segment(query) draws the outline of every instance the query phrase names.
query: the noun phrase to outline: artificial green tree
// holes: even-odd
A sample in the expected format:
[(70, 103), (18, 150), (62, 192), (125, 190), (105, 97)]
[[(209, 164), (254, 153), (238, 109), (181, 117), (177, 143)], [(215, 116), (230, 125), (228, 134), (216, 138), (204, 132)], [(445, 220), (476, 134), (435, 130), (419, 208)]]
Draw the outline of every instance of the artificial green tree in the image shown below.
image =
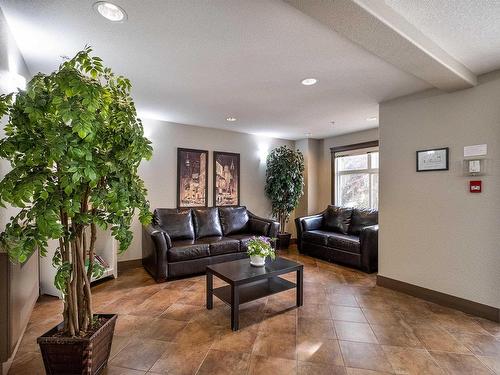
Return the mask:
[(12, 169), (0, 183), (0, 205), (9, 204), (20, 209), (17, 215), (11, 218), (0, 238), (0, 244), (8, 253), (12, 261), (24, 263), (37, 249), (42, 257), (47, 254), (48, 239), (57, 239), (59, 245), (53, 258), (53, 264), (57, 269), (54, 283), (64, 296), (64, 334), (70, 336), (83, 336), (90, 330), (95, 319), (93, 314), (90, 283), (93, 276), (99, 276), (103, 270), (94, 259), (97, 228), (110, 229), (113, 237), (120, 242), (120, 251), (125, 251), (132, 241), (131, 222), (136, 208), (141, 222), (148, 223), (151, 219), (144, 183), (138, 175), (140, 161), (151, 158), (152, 150), (150, 142), (145, 136), (130, 93), (131, 85), (128, 79), (116, 75), (108, 68), (104, 67), (100, 58), (91, 55), (92, 49), (87, 47), (71, 59), (62, 63), (58, 70), (48, 75), (39, 73), (29, 82), (25, 91), (0, 96), (0, 117), (8, 115), (4, 138), (0, 140), (0, 157), (9, 160)]
[(291, 213), (297, 205), (300, 198), (303, 194), (304, 176), (304, 158), (301, 152), (290, 148), (286, 146), (282, 146), (272, 150), (267, 158), (266, 179), (265, 193), (271, 201), (272, 207), (272, 213), (278, 220), (280, 224), (280, 232), (285, 232), (285, 226), (289, 219)]

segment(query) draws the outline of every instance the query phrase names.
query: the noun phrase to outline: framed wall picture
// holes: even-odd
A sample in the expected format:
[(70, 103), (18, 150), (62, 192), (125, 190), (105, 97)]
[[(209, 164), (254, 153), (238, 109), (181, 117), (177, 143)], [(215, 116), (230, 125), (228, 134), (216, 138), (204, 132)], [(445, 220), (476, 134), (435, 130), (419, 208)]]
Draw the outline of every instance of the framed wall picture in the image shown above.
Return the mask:
[(177, 208), (190, 207), (206, 207), (208, 204), (208, 183), (207, 179), (208, 171), (208, 151), (204, 150), (189, 149), (183, 148), (177, 148)]
[(416, 152), (416, 172), (437, 171), (449, 170), (449, 148), (447, 147), (445, 148), (441, 148), (425, 150), (420, 150)]
[(214, 151), (214, 166), (213, 171), (214, 175), (213, 192), (213, 202), (214, 206), (238, 206), (240, 203), (240, 154), (224, 152)]

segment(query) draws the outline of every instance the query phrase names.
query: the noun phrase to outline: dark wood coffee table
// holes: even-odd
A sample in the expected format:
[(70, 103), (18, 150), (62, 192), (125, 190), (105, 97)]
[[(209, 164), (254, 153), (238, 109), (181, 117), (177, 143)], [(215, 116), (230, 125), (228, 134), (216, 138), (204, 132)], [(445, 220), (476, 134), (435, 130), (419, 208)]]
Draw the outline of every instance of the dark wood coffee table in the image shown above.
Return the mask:
[[(244, 259), (211, 265), (207, 266), (206, 273), (206, 284), (207, 288), (206, 297), (206, 305), (207, 309), (213, 309), (213, 297), (214, 295), (223, 301), (231, 307), (231, 327), (233, 331), (239, 330), (239, 305), (264, 297), (291, 289), (296, 287), (296, 307), (303, 306), (303, 265), (290, 260), (278, 257), (273, 261), (267, 258), (265, 266), (259, 267), (250, 266), (250, 259)], [(291, 272), (297, 272), (296, 284), (277, 276)], [(213, 275), (230, 284), (225, 286), (213, 289)]]

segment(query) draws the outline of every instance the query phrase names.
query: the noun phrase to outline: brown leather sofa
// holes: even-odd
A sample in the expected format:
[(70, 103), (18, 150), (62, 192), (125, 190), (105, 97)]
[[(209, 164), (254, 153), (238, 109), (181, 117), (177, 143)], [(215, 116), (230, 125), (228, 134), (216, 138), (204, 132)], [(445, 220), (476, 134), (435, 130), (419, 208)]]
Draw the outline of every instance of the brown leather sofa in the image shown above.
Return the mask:
[(266, 236), (272, 238), (276, 237), (279, 227), (278, 222), (257, 216), (242, 207), (214, 207), (195, 209), (177, 209), (159, 208), (154, 211), (153, 225), (143, 227), (143, 234), (142, 247), (143, 255), (142, 264), (158, 283), (164, 281), (183, 276), (204, 273), (207, 265), (239, 259), (247, 257), (246, 253), (248, 240), (254, 236)]
[(369, 273), (376, 272), (378, 268), (378, 210), (337, 207), (330, 205), (327, 209), (317, 215), (296, 218), (297, 238), (298, 249), (302, 253), (332, 262), (346, 264), (360, 269)]

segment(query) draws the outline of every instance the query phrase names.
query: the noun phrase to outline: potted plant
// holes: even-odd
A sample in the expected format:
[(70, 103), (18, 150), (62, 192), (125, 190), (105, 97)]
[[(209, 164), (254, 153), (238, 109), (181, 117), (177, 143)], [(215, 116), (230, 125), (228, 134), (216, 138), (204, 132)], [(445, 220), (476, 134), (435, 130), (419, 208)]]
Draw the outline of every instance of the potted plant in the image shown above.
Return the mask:
[(142, 223), (149, 223), (151, 218), (144, 185), (137, 172), (141, 160), (151, 158), (153, 148), (143, 134), (143, 129), (130, 94), (131, 85), (128, 79), (114, 75), (110, 69), (103, 67), (101, 58), (91, 56), (91, 48), (87, 47), (71, 59), (62, 63), (58, 70), (48, 75), (39, 73), (32, 78), (25, 91), (0, 96), (0, 116), (8, 115), (4, 138), (0, 140), (0, 156), (10, 161), (12, 169), (0, 182), (0, 205), (9, 204), (19, 208), (18, 214), (11, 218), (0, 238), (0, 243), (14, 262), (25, 262), (37, 249), (41, 257), (47, 254), (48, 239), (58, 239), (58, 246), (52, 260), (57, 269), (54, 284), (62, 293), (64, 302), (63, 322), (38, 338), (46, 370), (50, 374), (97, 374), (107, 365), (117, 315), (94, 314), (91, 295), (91, 279), (104, 271), (94, 259), (97, 228), (110, 228), (112, 235), (120, 244), (120, 252), (125, 251), (132, 240), (131, 223), (136, 208)]
[(303, 194), (304, 176), (303, 178), (304, 166), (304, 159), (301, 152), (290, 148), (286, 146), (281, 146), (271, 151), (267, 158), (266, 181), (265, 191), (272, 204), (272, 213), (278, 220), (280, 224), (280, 230), (278, 234), (278, 245), (280, 249), (287, 249), (289, 245), (291, 234), (285, 231), (285, 226), (289, 219), (291, 213), (297, 205), (300, 198)]
[(266, 257), (270, 257), (273, 261), (275, 258), (275, 252), (271, 243), (272, 239), (262, 236), (257, 237), (252, 237), (248, 242), (248, 248), (247, 253), (250, 257), (250, 264), (254, 266), (264, 266), (265, 264)]

